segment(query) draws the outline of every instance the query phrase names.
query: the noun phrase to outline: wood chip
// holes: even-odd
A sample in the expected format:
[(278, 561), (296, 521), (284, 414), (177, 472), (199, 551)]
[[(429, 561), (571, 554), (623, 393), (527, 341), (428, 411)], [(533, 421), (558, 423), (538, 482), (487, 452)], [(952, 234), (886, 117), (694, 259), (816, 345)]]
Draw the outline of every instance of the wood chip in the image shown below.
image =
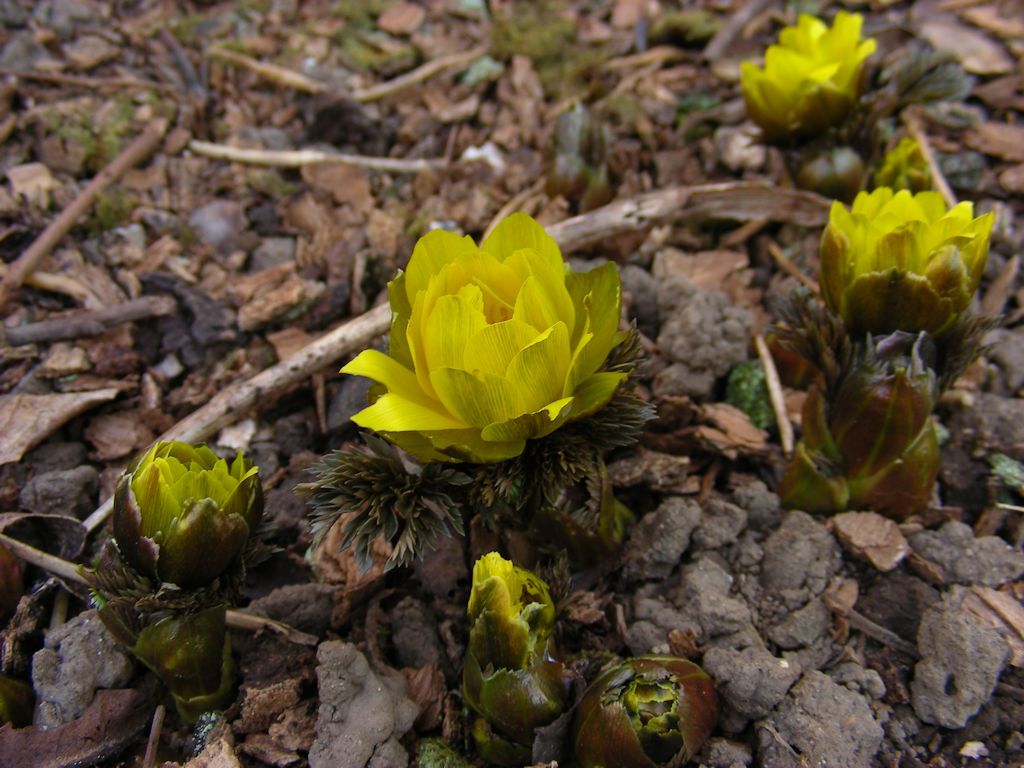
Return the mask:
[(49, 207), (50, 192), (60, 186), (46, 166), (38, 161), (15, 166), (8, 169), (7, 174), (13, 195), (22, 198), (34, 206), (44, 210)]
[(0, 396), (0, 435), (4, 436), (0, 443), (0, 464), (19, 461), (28, 450), (39, 443), (68, 421), (98, 404), (113, 400), (120, 391), (112, 387), (99, 390), (79, 393), (37, 395), (21, 394), (11, 394)]
[(105, 461), (124, 457), (143, 448), (152, 442), (155, 435), (143, 422), (138, 413), (134, 411), (124, 411), (96, 416), (84, 431), (85, 439), (95, 447), (94, 458)]
[(697, 428), (697, 435), (710, 443), (727, 457), (732, 458), (742, 454), (760, 453), (767, 449), (768, 433), (756, 427), (746, 413), (726, 403), (713, 403), (701, 407), (702, 417), (710, 423)]
[(996, 122), (984, 122), (972, 126), (965, 132), (964, 142), (970, 147), (986, 154), (1017, 163), (1024, 162), (1024, 125), (1014, 125)]
[(1014, 194), (1024, 194), (1024, 163), (1010, 167), (999, 174), (999, 184), (1007, 191)]
[(295, 262), (287, 262), (236, 280), (229, 288), (232, 297), (240, 306), (238, 317), (238, 327), (246, 332), (259, 329), (312, 302), (324, 289), (323, 283), (304, 279), (298, 276)]
[(424, 23), (426, 16), (426, 11), (419, 5), (409, 2), (387, 8), (377, 19), (377, 25), (382, 31), (395, 35), (407, 35), (417, 30)]
[(928, 17), (919, 27), (919, 34), (937, 49), (950, 51), (956, 54), (964, 68), (973, 74), (988, 75), (1005, 74), (1014, 70), (1015, 63), (1003, 46), (992, 40), (990, 36), (960, 22), (954, 17), (946, 15)]
[(971, 587), (962, 604), (981, 623), (997, 629), (1008, 641), (1011, 651), (1010, 663), (1016, 667), (1024, 667), (1024, 608), (1017, 599), (1010, 595), (991, 588), (976, 585)]
[(909, 544), (895, 522), (874, 512), (847, 512), (839, 514), (832, 518), (835, 534), (845, 548), (856, 556), (865, 559), (879, 571), (887, 572), (893, 570), (910, 552)]
[[(987, 4), (964, 10), (960, 15), (976, 26), (994, 33), (1003, 38), (1024, 37), (1024, 18), (1021, 14), (1021, 5), (1016, 5), (1016, 15), (1003, 15), (996, 6)], [(1011, 6), (1007, 5), (1008, 11)]]

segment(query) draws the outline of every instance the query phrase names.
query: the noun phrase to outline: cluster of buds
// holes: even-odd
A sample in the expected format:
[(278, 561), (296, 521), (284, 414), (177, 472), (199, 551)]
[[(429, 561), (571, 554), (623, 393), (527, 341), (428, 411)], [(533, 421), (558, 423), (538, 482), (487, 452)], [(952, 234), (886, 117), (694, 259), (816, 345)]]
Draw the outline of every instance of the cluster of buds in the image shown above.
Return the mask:
[(547, 585), (537, 576), (492, 552), (475, 562), (468, 608), (470, 631), (463, 671), (463, 697), (475, 715), (472, 729), (473, 737), (483, 758), (498, 765), (518, 766), (530, 763), (535, 730), (554, 721), (565, 709), (569, 691), (569, 679), (561, 662), (556, 659), (551, 636), (554, 628), (555, 610)]
[(205, 711), (223, 708), (233, 697), (235, 676), (226, 624), (226, 610), (237, 597), (247, 562), (260, 545), (253, 535), (263, 514), (263, 497), (257, 469), (240, 454), (231, 462), (218, 458), (208, 447), (180, 442), (159, 442), (131, 463), (117, 484), (114, 500), (113, 540), (107, 545), (96, 568), (84, 573), (92, 588), (100, 618), (118, 640), (166, 683), (183, 718), (192, 722)]
[(993, 214), (974, 217), (972, 203), (963, 202), (948, 210), (938, 193), (898, 191), (882, 188), (859, 194), (850, 209), (834, 202), (820, 245), (821, 287), (826, 313), (791, 312), (779, 340), (815, 364), (819, 375), (806, 400), (803, 411), (803, 435), (779, 489), (786, 506), (825, 513), (868, 508), (902, 519), (928, 506), (938, 469), (939, 449), (931, 414), (939, 395), (975, 356), (987, 321), (969, 316), (968, 308), (980, 280), (987, 256)]
[[(568, 710), (570, 679), (555, 650), (551, 637), (555, 621), (555, 610), (546, 584), (539, 577), (492, 552), (475, 562), (469, 606), (470, 633), (463, 672), (463, 697), (473, 713), (472, 733), (481, 756), (491, 764), (517, 766), (530, 763), (536, 729), (549, 724)], [(611, 665), (588, 686), (574, 712), (572, 746), (576, 763), (583, 768), (661, 768), (681, 765), (696, 755), (714, 727), (718, 712), (717, 693), (708, 675), (693, 662), (670, 656), (641, 656)]]
[[(342, 513), (352, 512), (344, 541), (362, 552), (365, 544), (383, 532), (395, 545), (395, 565), (409, 561), (446, 532), (463, 530), (465, 515), (478, 512), (517, 528), (543, 530), (543, 542), (575, 540), (594, 544), (574, 549), (594, 560), (618, 546), (630, 514), (613, 497), (604, 473), (603, 455), (612, 448), (634, 443), (651, 409), (633, 393), (631, 372), (638, 349), (633, 332), (620, 332), (621, 287), (616, 265), (608, 263), (586, 272), (570, 271), (555, 240), (527, 214), (514, 214), (503, 220), (479, 246), (472, 239), (437, 229), (418, 240), (406, 269), (387, 285), (392, 314), (388, 353), (367, 349), (342, 368), (341, 372), (373, 379), (369, 406), (352, 416), (354, 422), (407, 452), (399, 459), (368, 440), (369, 450), (344, 449), (326, 457), (316, 480), (301, 489), (312, 497), (315, 535), (323, 534)], [(583, 518), (588, 523), (582, 536), (576, 525)], [(403, 499), (391, 499), (401, 486)]]
[(555, 123), (551, 165), (546, 184), (546, 191), (549, 196), (563, 195), (583, 213), (610, 202), (613, 196), (606, 159), (607, 155), (607, 139), (605, 127), (582, 102), (576, 102), (573, 106), (561, 114)]

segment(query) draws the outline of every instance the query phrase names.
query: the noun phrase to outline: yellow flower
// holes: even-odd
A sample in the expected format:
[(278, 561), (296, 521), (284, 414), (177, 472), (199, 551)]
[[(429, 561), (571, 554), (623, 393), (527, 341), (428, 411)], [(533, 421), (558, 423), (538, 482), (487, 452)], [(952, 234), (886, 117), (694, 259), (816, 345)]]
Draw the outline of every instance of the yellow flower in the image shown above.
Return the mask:
[(926, 331), (937, 336), (951, 328), (968, 305), (977, 288), (985, 266), (994, 216), (992, 212), (974, 219), (972, 202), (963, 202), (948, 210), (939, 194), (927, 191), (913, 194), (884, 187), (857, 195), (850, 210), (835, 201), (820, 246), (820, 270), (822, 294), (830, 309), (842, 318), (852, 334)]
[(569, 271), (554, 240), (529, 215), (515, 214), (501, 222), (479, 248), (470, 238), (438, 230), (418, 240), (407, 268), (387, 286), (393, 315), (388, 356), (376, 350), (365, 350), (341, 370), (378, 381), (373, 403), (352, 418), (357, 425), (380, 433), (422, 460), (495, 462), (520, 455), (527, 439), (544, 437), (569, 420), (593, 413), (608, 401), (626, 374), (599, 370), (619, 340), (620, 284), (615, 265), (609, 263), (583, 274)]
[(861, 40), (862, 16), (841, 11), (836, 16), (831, 29), (818, 19), (808, 15), (800, 15), (797, 26), (784, 28), (779, 35), (779, 43), (766, 49), (764, 69), (745, 61), (741, 66), (741, 89), (750, 118), (761, 127), (767, 141), (776, 141), (787, 137), (806, 138), (819, 134), (845, 119), (859, 97), (863, 82), (863, 63), (876, 49), (875, 39)]

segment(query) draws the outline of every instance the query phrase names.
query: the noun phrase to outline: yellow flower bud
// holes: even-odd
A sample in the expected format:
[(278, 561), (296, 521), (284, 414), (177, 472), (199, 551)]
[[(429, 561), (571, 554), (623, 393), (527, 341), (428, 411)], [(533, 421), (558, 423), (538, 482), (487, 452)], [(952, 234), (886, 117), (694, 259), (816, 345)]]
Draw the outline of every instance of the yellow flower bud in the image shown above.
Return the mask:
[(880, 167), (874, 174), (874, 187), (890, 187), (895, 190), (905, 189), (915, 193), (932, 189), (930, 169), (918, 143), (913, 138), (905, 137), (893, 149), (886, 154)]
[(801, 15), (796, 26), (782, 29), (778, 44), (767, 48), (763, 69), (747, 61), (741, 65), (741, 89), (750, 118), (761, 127), (767, 141), (776, 141), (787, 138), (809, 138), (821, 133), (845, 119), (860, 96), (863, 83), (863, 63), (876, 49), (875, 39), (861, 40), (862, 16), (839, 11), (830, 29), (823, 21), (808, 15)]
[(343, 373), (366, 376), (378, 382), (373, 403), (352, 418), (357, 425), (377, 432), (424, 461), (432, 460), (494, 462), (520, 455), (528, 439), (544, 437), (569, 420), (592, 414), (608, 402), (626, 374), (599, 370), (619, 340), (620, 284), (615, 264), (606, 264), (583, 274), (569, 271), (554, 240), (528, 215), (515, 214), (501, 222), (479, 248), (471, 239), (440, 230), (426, 234), (416, 245), (406, 270), (388, 284), (392, 315), (389, 354), (365, 350), (342, 369)]
[(948, 210), (938, 192), (914, 193), (883, 188), (857, 195), (850, 210), (839, 202), (833, 203), (820, 246), (820, 275), (823, 296), (831, 311), (842, 318), (851, 334), (882, 334), (900, 330), (913, 333), (924, 331), (937, 336), (950, 329), (966, 309), (979, 283), (986, 262), (994, 213), (974, 218), (972, 202), (963, 202)]

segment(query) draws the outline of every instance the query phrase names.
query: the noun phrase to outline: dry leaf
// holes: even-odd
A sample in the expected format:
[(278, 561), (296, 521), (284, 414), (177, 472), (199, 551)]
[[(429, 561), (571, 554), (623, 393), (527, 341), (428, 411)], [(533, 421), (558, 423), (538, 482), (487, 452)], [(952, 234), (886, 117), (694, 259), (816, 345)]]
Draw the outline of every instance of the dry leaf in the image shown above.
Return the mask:
[(386, 576), (385, 565), (393, 550), (390, 544), (382, 537), (375, 538), (370, 547), (372, 565), (366, 572), (362, 571), (357, 563), (353, 549), (341, 549), (345, 526), (356, 513), (347, 513), (340, 516), (314, 552), (312, 560), (314, 571), (323, 582), (340, 585), (337, 595), (340, 601), (335, 607), (332, 617), (332, 625), (344, 623), (353, 608), (365, 600), (373, 590)]
[(143, 422), (138, 411), (123, 411), (96, 416), (85, 429), (84, 436), (95, 448), (94, 457), (103, 461), (124, 457), (149, 445), (156, 436)]
[(1015, 162), (1024, 162), (1024, 126), (993, 122), (986, 122), (971, 126), (964, 135), (964, 142), (970, 147), (989, 155)]
[(909, 553), (910, 549), (908, 543), (896, 523), (874, 512), (845, 512), (832, 517), (832, 521), (837, 538), (852, 554), (865, 559), (875, 568), (884, 572), (892, 571)]
[[(993, 5), (983, 5), (963, 10), (960, 15), (975, 25), (1005, 38), (1024, 37), (1024, 21), (1019, 14), (1015, 16), (1001, 14), (998, 8)], [(1022, 7), (1018, 5), (1016, 10), (1020, 11)]]
[(696, 433), (728, 457), (733, 458), (737, 455), (762, 452), (767, 449), (768, 433), (756, 427), (746, 413), (726, 403), (713, 403), (701, 407), (702, 416), (710, 425), (703, 425), (697, 428)]
[(0, 432), (3, 436), (0, 446), (0, 464), (19, 461), (26, 452), (68, 421), (98, 404), (113, 400), (120, 390), (113, 388), (106, 388), (89, 392), (38, 395), (12, 394), (0, 396)]
[(51, 191), (59, 186), (47, 167), (38, 161), (12, 167), (6, 172), (14, 195), (23, 198), (31, 204), (45, 210), (49, 205), (49, 195)]
[(991, 39), (988, 35), (961, 23), (951, 16), (932, 16), (919, 25), (919, 34), (937, 49), (950, 51), (956, 54), (964, 68), (974, 74), (989, 75), (1004, 74), (1012, 71), (1015, 65), (1012, 59), (1003, 47)]
[(315, 337), (293, 325), (276, 332), (268, 333), (266, 337), (273, 347), (279, 361), (287, 359), (307, 346)]
[(423, 23), (426, 17), (426, 11), (420, 6), (410, 2), (404, 2), (399, 5), (390, 7), (381, 14), (377, 20), (378, 27), (385, 32), (395, 35), (407, 35), (417, 30)]
[(997, 629), (1008, 641), (1011, 651), (1010, 663), (1018, 668), (1024, 666), (1024, 608), (1017, 599), (1003, 592), (983, 586), (972, 586), (961, 604), (982, 623)]
[(419, 714), (416, 720), (416, 727), (421, 731), (429, 731), (436, 727), (441, 721), (443, 703), (446, 692), (444, 676), (436, 663), (430, 663), (419, 668), (406, 667), (400, 670), (408, 684), (407, 696), (419, 707)]
[(1007, 169), (999, 174), (999, 183), (1006, 191), (1015, 194), (1024, 194), (1024, 164), (1018, 164)]
[(856, 580), (840, 578), (830, 583), (823, 595), (823, 600), (828, 608), (841, 616), (846, 616), (854, 607), (859, 597), (859, 588)]

